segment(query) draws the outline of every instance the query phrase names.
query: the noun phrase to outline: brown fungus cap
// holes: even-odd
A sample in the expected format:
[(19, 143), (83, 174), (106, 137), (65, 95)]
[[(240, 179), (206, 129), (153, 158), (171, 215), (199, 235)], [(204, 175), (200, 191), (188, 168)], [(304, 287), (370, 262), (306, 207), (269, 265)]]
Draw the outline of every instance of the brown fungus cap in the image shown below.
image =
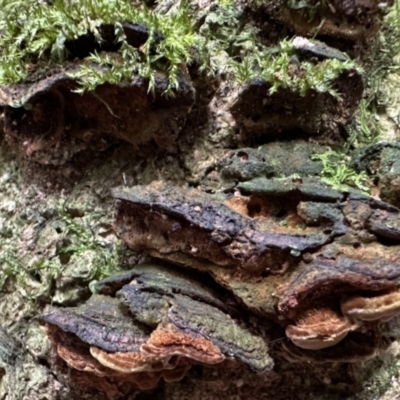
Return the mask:
[(339, 362), (350, 363), (368, 360), (377, 356), (386, 350), (390, 344), (390, 340), (381, 336), (374, 331), (367, 334), (356, 332), (350, 332), (346, 338), (333, 347), (329, 347), (324, 349), (316, 350), (303, 349), (295, 345), (289, 340), (282, 342), (282, 347), (285, 351), (283, 354), (285, 358), (292, 362), (311, 362), (316, 363)]
[[(313, 250), (327, 243), (331, 239), (332, 233), (326, 235), (323, 231), (312, 229), (303, 233), (280, 225), (270, 218), (264, 221), (241, 215), (235, 208), (230, 208), (223, 197), (208, 194), (196, 189), (187, 190), (177, 187), (162, 186), (161, 188), (153, 184), (146, 186), (141, 185), (130, 188), (117, 188), (112, 191), (113, 196), (117, 201), (117, 215), (115, 226), (117, 233), (128, 246), (135, 250), (143, 250), (155, 257), (185, 265), (194, 265), (199, 260), (206, 260), (223, 267), (236, 269), (240, 268), (249, 272), (259, 273), (270, 267), (272, 272), (276, 267), (276, 259), (290, 262), (292, 250), (300, 252)], [(279, 265), (278, 274), (283, 269)]]
[(389, 320), (400, 313), (400, 290), (395, 291), (377, 296), (371, 297), (354, 296), (342, 301), (341, 308), (343, 313), (354, 319), (364, 321), (385, 321)]
[(170, 357), (158, 357), (147, 354), (139, 353), (124, 353), (120, 352), (112, 353), (107, 352), (97, 347), (91, 346), (90, 349), (90, 354), (103, 365), (116, 371), (124, 373), (151, 372), (174, 368), (175, 364), (168, 364)]
[(357, 326), (352, 321), (336, 312), (332, 309), (327, 307), (323, 307), (318, 309), (307, 309), (297, 318), (296, 325), (289, 325), (286, 329), (286, 334), (296, 346), (310, 350), (318, 350), (334, 346), (346, 337), (349, 331), (354, 330)]
[[(96, 382), (96, 386), (101, 386), (107, 383), (109, 378), (117, 379), (121, 383), (133, 384), (141, 390), (150, 390), (157, 386), (159, 380), (163, 378), (168, 382), (177, 381), (183, 378), (187, 370), (191, 367), (191, 363), (187, 360), (174, 357), (166, 359), (161, 362), (159, 357), (146, 354), (141, 355), (137, 354), (133, 357), (131, 353), (108, 353), (98, 348), (92, 347), (80, 340), (76, 335), (62, 331), (59, 327), (50, 324), (46, 324), (45, 329), (58, 356), (68, 364), (72, 369), (92, 375), (91, 382)], [(80, 375), (81, 378), (86, 375)]]
[[(105, 149), (120, 139), (136, 145), (153, 140), (161, 147), (172, 145), (182, 125), (171, 122), (177, 119), (183, 122), (195, 101), (195, 90), (187, 74), (178, 72), (179, 87), (176, 88), (174, 101), (165, 102), (163, 92), (169, 83), (164, 74), (155, 74), (156, 83), (154, 93), (147, 93), (147, 83), (142, 79), (133, 79), (123, 84), (100, 85), (96, 89), (97, 96), (73, 93), (70, 89), (76, 85), (76, 79), (71, 76), (81, 68), (81, 62), (63, 64), (63, 68), (57, 67), (47, 69), (45, 74), (39, 74), (30, 83), (26, 82), (10, 85), (0, 85), (0, 106), (4, 107), (5, 135), (7, 142), (18, 150), (24, 156), (39, 163), (58, 165), (66, 163), (79, 153), (94, 154)], [(116, 124), (115, 114), (104, 112), (104, 101), (118, 112), (118, 118), (123, 124)], [(29, 103), (31, 107), (30, 111), (16, 110), (12, 105)], [(70, 119), (76, 121), (85, 121), (85, 124), (70, 124)], [(42, 134), (48, 130), (52, 134)]]
[(143, 350), (150, 354), (165, 358), (169, 358), (176, 355), (185, 357), (206, 364), (217, 364), (223, 361), (225, 358), (218, 347), (204, 337), (186, 334), (171, 323), (159, 326), (151, 335), (149, 339), (142, 347)]
[(98, 347), (110, 352), (135, 352), (139, 350), (141, 344), (145, 342), (149, 336), (151, 329), (137, 321), (129, 316), (128, 311), (117, 299), (100, 295), (93, 295), (87, 302), (80, 306), (68, 308), (58, 308), (50, 306), (46, 308), (45, 313), (38, 318), (45, 322), (57, 326), (65, 332), (74, 334), (84, 342), (90, 345)]
[(272, 369), (274, 364), (268, 352), (268, 345), (264, 338), (259, 334), (255, 334), (247, 327), (243, 323), (243, 327), (228, 314), (206, 304), (203, 304), (187, 297), (176, 294), (176, 303), (170, 309), (167, 316), (169, 322), (195, 337), (204, 337), (208, 339), (221, 350), (222, 353), (239, 361), (249, 366), (254, 370), (260, 372)]
[(74, 335), (66, 333), (56, 326), (48, 324), (45, 327), (46, 332), (50, 339), (58, 356), (66, 362), (71, 367), (77, 370), (82, 371), (89, 372), (99, 376), (111, 376), (116, 375), (113, 370), (108, 368), (100, 363), (92, 357), (89, 350), (89, 346), (80, 340)]
[(289, 279), (280, 296), (281, 298), (278, 305), (278, 310), (284, 314), (299, 307), (306, 301), (311, 301), (317, 296), (329, 295), (333, 291), (346, 291), (351, 288), (351, 291), (387, 291), (395, 289), (400, 275), (400, 255), (398, 247), (389, 248), (373, 243), (357, 251), (351, 246), (344, 246), (333, 244), (326, 246), (324, 250), (316, 254), (313, 260), (309, 264), (300, 263), (298, 268)]
[(153, 264), (139, 266), (131, 271), (99, 283), (98, 287), (103, 294), (95, 294), (85, 303), (78, 307), (48, 307), (40, 319), (48, 325), (48, 332), (57, 353), (71, 368), (99, 376), (105, 379), (111, 378), (117, 384), (133, 384), (143, 390), (155, 387), (161, 378), (169, 382), (180, 380), (192, 364), (213, 365), (221, 363), (226, 359), (236, 359), (258, 371), (272, 369), (273, 361), (269, 355), (267, 342), (261, 334), (247, 325), (245, 319), (233, 299), (229, 302), (229, 295), (215, 290), (215, 285), (204, 277), (193, 274), (184, 274), (177, 268)]

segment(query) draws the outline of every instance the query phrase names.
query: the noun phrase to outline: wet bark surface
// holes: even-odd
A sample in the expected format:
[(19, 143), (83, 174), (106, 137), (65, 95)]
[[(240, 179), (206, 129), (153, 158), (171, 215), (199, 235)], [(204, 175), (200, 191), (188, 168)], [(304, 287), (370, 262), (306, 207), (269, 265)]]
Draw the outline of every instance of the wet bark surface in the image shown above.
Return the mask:
[[(338, 148), (346, 145), (346, 125), (351, 123), (364, 93), (366, 78), (350, 67), (329, 82), (340, 96), (311, 90), (305, 95), (284, 87), (271, 94), (272, 83), (257, 78), (241, 85), (228, 75), (209, 77), (199, 72), (196, 65), (182, 66), (175, 98), (165, 98), (166, 76), (157, 74), (155, 94), (148, 93), (146, 82), (138, 78), (127, 84), (105, 84), (83, 95), (71, 92), (78, 86), (70, 74), (78, 68), (89, 49), (93, 49), (93, 39), (85, 34), (67, 45), (74, 55), (64, 67), (34, 74), (24, 83), (0, 87), (1, 126), (0, 169), (0, 398), (5, 400), (74, 399), (118, 400), (238, 399), (380, 399), (395, 398), (399, 358), (400, 270), (399, 145), (387, 142), (364, 147), (351, 154), (353, 170), (368, 173), (374, 197), (351, 187), (334, 187), (322, 179), (324, 165), (312, 155), (325, 151), (327, 143)], [(297, 39), (294, 56), (286, 66), (292, 78), (304, 78), (300, 65), (305, 59), (315, 66), (327, 60), (345, 60), (344, 50), (353, 55), (374, 41), (385, 12), (379, 1), (355, 1), (309, 2), (306, 9), (285, 1), (267, 2), (256, 7), (237, 2), (246, 9), (246, 23), (275, 28), (260, 33), (260, 40), (268, 43), (281, 36), (280, 27)], [(132, 47), (140, 48), (150, 35), (146, 26), (125, 23), (123, 27)], [(106, 36), (107, 26), (102, 26), (103, 44), (94, 50), (115, 52), (113, 39)], [(218, 6), (197, 1), (200, 22)], [(165, 40), (156, 31), (156, 41)]]

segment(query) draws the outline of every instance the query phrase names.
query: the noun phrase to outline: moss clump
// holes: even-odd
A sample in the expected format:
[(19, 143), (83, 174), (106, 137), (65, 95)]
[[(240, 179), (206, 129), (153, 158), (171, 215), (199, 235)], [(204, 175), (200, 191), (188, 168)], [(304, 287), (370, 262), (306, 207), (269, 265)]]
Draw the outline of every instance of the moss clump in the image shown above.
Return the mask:
[(237, 79), (241, 82), (245, 82), (254, 79), (261, 79), (272, 84), (268, 94), (273, 94), (281, 88), (289, 89), (304, 96), (311, 90), (321, 93), (327, 92), (333, 96), (339, 98), (338, 92), (333, 88), (332, 83), (343, 71), (351, 69), (361, 69), (354, 61), (341, 61), (337, 59), (327, 59), (315, 64), (310, 61), (300, 61), (294, 56), (295, 50), (290, 40), (284, 40), (279, 43), (278, 49), (273, 53), (270, 51), (263, 51), (249, 55), (243, 59), (241, 63), (236, 62), (232, 63), (232, 68)]
[(357, 111), (351, 123), (345, 127), (348, 134), (349, 135), (346, 144), (346, 149), (355, 148), (360, 146), (373, 144), (377, 142), (383, 131), (383, 128), (379, 120), (379, 118), (373, 105), (365, 99), (361, 100), (361, 101)]
[(370, 189), (367, 184), (368, 177), (365, 172), (358, 173), (349, 166), (350, 162), (350, 157), (343, 153), (339, 153), (335, 151), (329, 150), (327, 152), (313, 155), (311, 160), (321, 161), (323, 167), (321, 173), (321, 180), (337, 189), (342, 189), (344, 185), (354, 187), (366, 192), (369, 192)]
[(65, 225), (65, 234), (68, 236), (70, 243), (65, 246), (62, 246), (58, 251), (58, 257), (66, 257), (67, 261), (73, 255), (78, 256), (89, 251), (93, 251), (95, 255), (95, 259), (93, 261), (93, 268), (90, 275), (86, 280), (95, 280), (102, 279), (120, 270), (119, 258), (120, 254), (119, 247), (116, 245), (110, 249), (103, 246), (91, 231), (90, 227), (78, 222), (68, 214), (65, 208), (65, 204), (61, 202), (58, 207), (57, 211), (60, 219)]
[(384, 113), (386, 105), (388, 101), (385, 97), (383, 88), (385, 87), (384, 81), (389, 72), (399, 72), (398, 57), (400, 50), (400, 0), (395, 0), (393, 6), (389, 9), (387, 14), (383, 21), (381, 34), (377, 36), (373, 42), (369, 44), (368, 52), (362, 56), (362, 62), (365, 70), (364, 79), (365, 92), (354, 119), (346, 128), (349, 135), (346, 146), (349, 149), (371, 144), (376, 143), (385, 132), (384, 128), (380, 122), (379, 114)]
[[(332, 85), (332, 81), (342, 72), (349, 69), (361, 69), (356, 63), (350, 60), (342, 61), (335, 59), (327, 59), (321, 62), (299, 61), (295, 56), (296, 52), (291, 40), (287, 39), (283, 40), (274, 48), (264, 46), (258, 37), (259, 31), (257, 27), (245, 22), (244, 10), (228, 2), (219, 2), (220, 6), (213, 9), (207, 16), (199, 32), (198, 45), (201, 56), (201, 70), (205, 70), (210, 75), (220, 75), (225, 74), (230, 76), (239, 83), (245, 83), (257, 78), (271, 83), (270, 95), (282, 88), (287, 88), (304, 96), (310, 89), (321, 93), (328, 92), (335, 97), (339, 97)], [(296, 71), (289, 66), (296, 64)]]
[(257, 37), (258, 29), (252, 25), (245, 23), (244, 14), (244, 9), (235, 5), (229, 0), (221, 1), (217, 4), (209, 8), (203, 18), (200, 13), (200, 20), (204, 19), (199, 27), (199, 33), (197, 45), (198, 49), (200, 69), (210, 76), (219, 76), (232, 73), (231, 62), (245, 54), (252, 53), (257, 53), (262, 47)]
[[(220, 75), (227, 74), (237, 81), (242, 82), (258, 77), (272, 83), (271, 93), (282, 87), (304, 94), (311, 89), (321, 92), (327, 91), (337, 96), (330, 83), (342, 70), (355, 67), (350, 61), (326, 60), (315, 65), (309, 62), (301, 62), (299, 74), (291, 75), (288, 67), (293, 49), (290, 41), (284, 39), (276, 49), (266, 48), (258, 38), (258, 29), (245, 21), (244, 8), (237, 7), (231, 0), (220, 1), (196, 16), (190, 14), (191, 9), (184, 0), (176, 12), (168, 16), (157, 13), (144, 5), (134, 6), (127, 0), (56, 0), (52, 1), (22, 0), (12, 1), (0, 0), (0, 84), (11, 84), (26, 80), (32, 72), (63, 63), (72, 57), (69, 45), (73, 41), (91, 39), (95, 45), (78, 72), (71, 75), (79, 81), (78, 93), (93, 89), (106, 82), (114, 84), (131, 80), (134, 75), (148, 80), (150, 91), (155, 88), (157, 72), (162, 71), (168, 76), (169, 82), (166, 92), (170, 94), (179, 86), (178, 75), (181, 65), (189, 63), (196, 57), (200, 70), (209, 75)], [(146, 30), (147, 38), (143, 44), (137, 47), (130, 45), (123, 26), (127, 23), (138, 24)], [(111, 43), (106, 43), (105, 33), (107, 29), (113, 31), (106, 34), (112, 38)], [(114, 48), (111, 53), (105, 44)]]
[(329, 4), (327, 0), (312, 1), (308, 0), (287, 0), (287, 7), (296, 10), (305, 10), (308, 12), (310, 20), (314, 20), (318, 16), (324, 16), (329, 6)]
[[(66, 43), (91, 34), (97, 44), (104, 42), (104, 27), (112, 27), (113, 44), (119, 47), (116, 58), (93, 54), (87, 59), (88, 63), (78, 75), (82, 90), (92, 89), (108, 80), (114, 83), (130, 79), (135, 75), (148, 79), (150, 90), (154, 88), (156, 71), (164, 71), (169, 79), (168, 93), (178, 86), (178, 76), (179, 64), (191, 61), (190, 47), (194, 44), (196, 36), (192, 30), (191, 20), (187, 16), (184, 1), (177, 13), (171, 16), (162, 16), (143, 6), (133, 6), (129, 0), (56, 0), (52, 1), (24, 0), (12, 1), (0, 0), (0, 84), (19, 83), (28, 77), (30, 69), (56, 65), (63, 62), (69, 57)], [(143, 25), (148, 30), (148, 38), (139, 49), (129, 45), (122, 24), (126, 21)], [(109, 72), (99, 74), (95, 64), (99, 64), (107, 67)]]
[[(101, 243), (92, 231), (91, 226), (85, 224), (82, 220), (78, 221), (70, 216), (66, 210), (64, 202), (59, 202), (56, 219), (64, 231), (63, 238), (57, 241), (56, 248), (51, 255), (41, 256), (40, 250), (36, 250), (36, 255), (27, 253), (23, 256), (20, 249), (0, 238), (0, 293), (9, 293), (17, 289), (28, 303), (31, 310), (35, 308), (39, 299), (50, 299), (55, 282), (63, 278), (67, 269), (79, 268), (79, 263), (86, 263), (85, 268), (90, 272), (80, 280), (87, 284), (92, 281), (102, 279), (120, 270), (120, 249), (118, 243), (107, 246)], [(42, 240), (47, 243), (50, 238), (45, 234)]]

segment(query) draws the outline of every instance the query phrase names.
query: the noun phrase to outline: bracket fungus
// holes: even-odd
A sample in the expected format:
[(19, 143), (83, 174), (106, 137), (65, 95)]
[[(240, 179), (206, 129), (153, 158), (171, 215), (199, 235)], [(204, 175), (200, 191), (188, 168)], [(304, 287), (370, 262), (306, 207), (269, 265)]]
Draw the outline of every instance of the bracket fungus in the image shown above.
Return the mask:
[(188, 334), (181, 330), (171, 323), (167, 323), (167, 324), (159, 326), (151, 335), (149, 340), (143, 345), (143, 350), (150, 354), (157, 355), (161, 357), (167, 354), (174, 356), (179, 356), (186, 357), (191, 360), (211, 365), (221, 363), (225, 358), (218, 347), (208, 340), (203, 337), (198, 337)]
[(341, 341), (334, 346), (322, 349), (304, 349), (294, 344), (290, 341), (282, 342), (283, 356), (291, 362), (333, 363), (353, 363), (365, 361), (378, 356), (390, 346), (390, 340), (385, 337), (381, 337), (381, 335), (375, 331), (370, 331), (366, 333), (351, 332), (347, 335), (346, 339)]
[[(253, 332), (246, 325), (244, 316), (234, 307), (235, 318), (240, 318), (240, 324), (226, 312), (229, 308), (206, 283), (203, 278), (193, 274), (183, 274), (177, 267), (157, 265), (139, 265), (135, 269), (98, 282), (96, 287), (97, 293), (81, 306), (69, 308), (48, 307), (40, 319), (46, 324), (46, 328), (57, 353), (72, 368), (99, 376), (130, 382), (142, 389), (153, 388), (160, 379), (172, 381), (181, 379), (194, 362), (206, 365), (220, 364), (226, 359), (235, 359), (258, 371), (270, 370), (273, 365), (265, 338), (259, 333)], [(164, 302), (146, 301), (145, 293), (151, 293)]]
[(230, 111), (243, 131), (245, 138), (251, 141), (262, 138), (276, 139), (277, 136), (283, 136), (286, 132), (296, 129), (300, 130), (311, 136), (317, 136), (327, 132), (337, 135), (341, 126), (350, 120), (356, 110), (363, 91), (362, 78), (356, 70), (350, 69), (341, 73), (332, 84), (340, 94), (341, 100), (327, 92), (319, 93), (311, 89), (306, 95), (294, 92), (289, 88), (279, 89), (277, 93), (269, 94), (272, 84), (259, 79), (255, 80), (244, 86), (238, 94), (236, 99), (231, 105)]
[(288, 325), (286, 328), (286, 335), (295, 345), (304, 349), (317, 350), (334, 346), (346, 337), (349, 332), (359, 327), (348, 318), (341, 315), (330, 307), (326, 306), (317, 309), (309, 308), (297, 316), (295, 325)]
[(341, 302), (341, 308), (343, 313), (355, 320), (366, 321), (387, 321), (400, 313), (400, 290), (395, 291), (371, 297), (355, 296)]
[[(233, 294), (239, 303), (257, 316), (274, 322), (284, 327), (288, 341), (280, 346), (294, 360), (357, 361), (375, 356), (387, 346), (387, 340), (380, 334), (379, 323), (400, 313), (397, 287), (400, 276), (400, 247), (396, 245), (386, 246), (384, 232), (389, 231), (392, 238), (400, 211), (392, 206), (356, 191), (343, 192), (332, 188), (315, 178), (296, 178), (278, 179), (254, 178), (215, 194), (208, 194), (196, 189), (185, 189), (158, 184), (114, 189), (112, 193), (117, 202), (116, 232), (128, 246), (135, 250), (142, 250), (157, 258), (209, 273), (217, 283)], [(174, 313), (182, 306), (189, 307), (191, 301), (175, 303), (168, 311), (169, 319), (177, 326), (192, 329), (191, 317), (184, 322), (175, 318)], [(354, 344), (358, 335), (368, 344), (368, 351)], [(332, 349), (345, 349), (335, 354)], [(190, 311), (184, 315), (195, 315)]]
[(156, 77), (154, 94), (148, 94), (147, 82), (143, 79), (134, 78), (128, 83), (99, 85), (94, 92), (87, 92), (82, 95), (74, 92), (77, 87), (77, 79), (71, 76), (79, 70), (80, 62), (66, 64), (62, 69), (56, 67), (28, 82), (0, 87), (0, 105), (4, 111), (4, 129), (7, 142), (18, 149), (25, 157), (42, 164), (61, 165), (68, 161), (75, 155), (88, 149), (92, 152), (105, 150), (119, 138), (136, 145), (153, 140), (161, 147), (170, 145), (176, 138), (194, 102), (195, 91), (188, 75), (182, 72), (179, 75), (179, 87), (173, 99), (167, 99), (161, 94), (167, 89), (168, 79), (160, 73)]
[[(318, 41), (314, 41), (304, 38), (298, 37), (293, 40), (293, 54), (275, 75), (285, 75), (277, 79), (279, 83), (276, 89), (273, 78), (261, 74), (242, 87), (230, 104), (230, 111), (240, 127), (245, 138), (251, 141), (266, 137), (272, 139), (297, 129), (308, 135), (316, 136), (324, 134), (337, 137), (340, 132), (340, 127), (350, 120), (357, 108), (363, 94), (363, 81), (360, 72), (351, 64), (346, 64), (347, 56), (336, 49), (331, 48)], [(321, 76), (328, 75), (329, 79), (322, 80), (319, 86), (313, 86), (313, 82), (319, 81)], [(329, 68), (336, 69), (329, 72)]]
[[(11, 221), (3, 232), (7, 251), (34, 255), (22, 274), (36, 281), (34, 291), (17, 295), (36, 299), (39, 305), (54, 297), (38, 318), (50, 340), (55, 366), (85, 385), (106, 392), (95, 398), (121, 399), (138, 398), (135, 390), (151, 390), (164, 383), (185, 380), (178, 387), (195, 387), (184, 395), (172, 385), (158, 388), (150, 398), (227, 398), (295, 398), (305, 376), (315, 372), (323, 378), (306, 380), (343, 390), (343, 369), (353, 372), (351, 364), (376, 357), (388, 348), (391, 337), (382, 325), (400, 315), (400, 208), (400, 145), (378, 143), (361, 150), (364, 141), (373, 141), (381, 130), (373, 101), (365, 101), (389, 73), (395, 35), (389, 14), (382, 36), (373, 40), (394, 0), (328, 0), (180, 1), (176, 0), (114, 1), (26, 1), (3, 7), (0, 38), (4, 68), (0, 68), (0, 122), (6, 142), (22, 155), (25, 175), (35, 177), (46, 192), (52, 190), (48, 207), (42, 207), (43, 191), (22, 186), (12, 159), (12, 174), (3, 175), (10, 193), (26, 188), (26, 202), (6, 202), (3, 208)], [(284, 362), (334, 364), (335, 377), (312, 365), (285, 394), (258, 384), (253, 396), (253, 382), (274, 378), (282, 389), (281, 378), (293, 377), (302, 369)], [(48, 364), (42, 366), (50, 380), (38, 379), (49, 393), (71, 398), (89, 398), (90, 394), (52, 375)], [(114, 270), (120, 253), (114, 242), (116, 234), (128, 249), (120, 263), (147, 262), (83, 288), (82, 284)], [(43, 352), (34, 330), (19, 329), (31, 342), (29, 361), (39, 365), (33, 356)], [(77, 216), (87, 219), (96, 215), (93, 235), (83, 235), (84, 227), (71, 221)], [(363, 188), (374, 181), (375, 198), (345, 186), (344, 182)], [(59, 211), (56, 233), (41, 228)], [(65, 177), (71, 185), (71, 196), (57, 192)], [(116, 208), (113, 228), (106, 213), (113, 198)], [(22, 275), (14, 275), (3, 284), (12, 289)], [(211, 391), (192, 383), (209, 379)], [(92, 170), (79, 182), (78, 175), (89, 164)], [(112, 199), (105, 192), (110, 185), (124, 184), (112, 190)], [(19, 314), (30, 317), (31, 308), (22, 307)], [(68, 202), (55, 208), (58, 197)], [(339, 154), (348, 135), (352, 140)], [(121, 144), (130, 143), (134, 155)], [(173, 146), (182, 131), (179, 146)], [(50, 289), (56, 279), (56, 294)], [(157, 176), (162, 182), (148, 183)], [(375, 78), (368, 80), (363, 70)]]
[(391, 239), (397, 242), (400, 242), (400, 220), (397, 212), (390, 212), (386, 210), (374, 210), (366, 222), (369, 230), (373, 233), (379, 236)]
[[(333, 228), (327, 233), (311, 227), (303, 231), (291, 226), (286, 227), (271, 218), (251, 218), (252, 210), (258, 210), (263, 213), (262, 201), (255, 198), (253, 203), (247, 197), (222, 200), (196, 190), (184, 191), (178, 188), (163, 188), (159, 189), (155, 186), (137, 186), (132, 189), (121, 188), (113, 190), (113, 196), (119, 200), (119, 210), (116, 223), (117, 231), (126, 243), (133, 248), (145, 250), (157, 257), (185, 264), (189, 258), (202, 258), (224, 267), (233, 267), (259, 273), (266, 270), (279, 273), (280, 269), (275, 260), (280, 259), (282, 263), (292, 263), (297, 254), (314, 250), (329, 242), (338, 232)], [(293, 214), (293, 225), (302, 221)], [(146, 239), (151, 232), (151, 240)]]

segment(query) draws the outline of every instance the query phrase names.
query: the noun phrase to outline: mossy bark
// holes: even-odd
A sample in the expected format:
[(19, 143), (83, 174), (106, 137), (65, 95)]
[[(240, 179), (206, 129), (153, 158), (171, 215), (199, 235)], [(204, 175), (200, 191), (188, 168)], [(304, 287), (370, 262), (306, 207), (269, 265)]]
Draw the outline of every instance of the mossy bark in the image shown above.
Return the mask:
[[(140, 94), (148, 105), (153, 119), (161, 109), (162, 118), (154, 122), (157, 132), (145, 143), (141, 140), (131, 144), (113, 136), (105, 145), (102, 138), (92, 137), (88, 126), (73, 117), (80, 113), (69, 112), (72, 121), (62, 121), (63, 128), (78, 125), (83, 133), (79, 140), (68, 135), (69, 129), (63, 131), (63, 140), (56, 143), (45, 131), (40, 143), (47, 143), (36, 160), (31, 158), (24, 143), (31, 139), (29, 125), (24, 125), (24, 138), (13, 148), (9, 135), (26, 122), (29, 110), (3, 107), (2, 113), (14, 118), (1, 120), (0, 165), (0, 400), (129, 399), (179, 400), (186, 399), (273, 399), (392, 399), (399, 395), (397, 370), (400, 363), (400, 319), (394, 319), (384, 327), (393, 342), (388, 351), (365, 363), (294, 363), (275, 353), (274, 344), (284, 338), (283, 330), (275, 331), (269, 346), (278, 361), (272, 371), (258, 375), (245, 366), (227, 363), (224, 368), (195, 366), (180, 383), (162, 383), (152, 391), (133, 390), (106, 380), (100, 385), (94, 385), (88, 374), (71, 369), (57, 356), (36, 316), (50, 303), (72, 307), (88, 299), (93, 282), (114, 272), (152, 259), (148, 254), (131, 251), (116, 238), (113, 224), (115, 209), (110, 189), (119, 186), (145, 185), (159, 181), (183, 187), (196, 187), (209, 192), (223, 183), (245, 180), (244, 176), (282, 177), (300, 173), (317, 177), (323, 174), (321, 163), (309, 159), (313, 152), (322, 153), (328, 143), (340, 151), (346, 147), (346, 121), (334, 118), (334, 110), (324, 122), (328, 133), (311, 135), (293, 128), (268, 136), (249, 137), (239, 119), (251, 119), (251, 115), (236, 117), (230, 110), (238, 98), (240, 85), (225, 75), (209, 77), (192, 64), (183, 73), (192, 81), (187, 103), (178, 106), (186, 116), (166, 121), (176, 101), (163, 98), (157, 102), (142, 89)], [(393, 146), (383, 154), (386, 158), (379, 166), (381, 153), (363, 168), (371, 178), (372, 194), (383, 193), (388, 201), (399, 207), (399, 183), (398, 158), (400, 151)], [(395, 93), (399, 83), (399, 57), (391, 65), (391, 72), (382, 82), (382, 91), (386, 96), (373, 117), (383, 119), (384, 140), (394, 142), (400, 139), (398, 114), (400, 99)], [(247, 7), (244, 21), (260, 28), (258, 40), (268, 45), (277, 43), (283, 34), (292, 36), (297, 24), (287, 24), (288, 12), (280, 18), (266, 7)], [(370, 50), (384, 39), (385, 31), (367, 39), (364, 33), (353, 42), (354, 29), (342, 41), (342, 35), (331, 34), (329, 43), (361, 59), (372, 76), (382, 67), (378, 62), (370, 63)], [(99, 120), (105, 120), (115, 131), (124, 122), (112, 115), (118, 111), (118, 88), (113, 95), (112, 113), (100, 99), (95, 99)], [(58, 117), (57, 111), (42, 118), (45, 127)], [(146, 116), (137, 111), (138, 126), (147, 125)], [(252, 159), (247, 170), (242, 169), (242, 157)], [(47, 106), (47, 111), (59, 103), (59, 96), (54, 102)], [(268, 330), (271, 322), (265, 321), (262, 329)], [(366, 87), (366, 95), (377, 88)], [(237, 7), (246, 7), (245, 2), (237, 2)], [(158, 9), (172, 7), (165, 2)], [(272, 6), (286, 2), (265, 2)], [(283, 106), (276, 112), (290, 112)], [(34, 124), (40, 118), (31, 114)], [(194, 89), (197, 97), (192, 108)], [(55, 152), (46, 154), (52, 145)], [(7, 141), (2, 131), (9, 132)], [(129, 101), (124, 99), (124, 111)], [(199, 20), (206, 18), (199, 12)], [(96, 123), (94, 116), (89, 122)]]

